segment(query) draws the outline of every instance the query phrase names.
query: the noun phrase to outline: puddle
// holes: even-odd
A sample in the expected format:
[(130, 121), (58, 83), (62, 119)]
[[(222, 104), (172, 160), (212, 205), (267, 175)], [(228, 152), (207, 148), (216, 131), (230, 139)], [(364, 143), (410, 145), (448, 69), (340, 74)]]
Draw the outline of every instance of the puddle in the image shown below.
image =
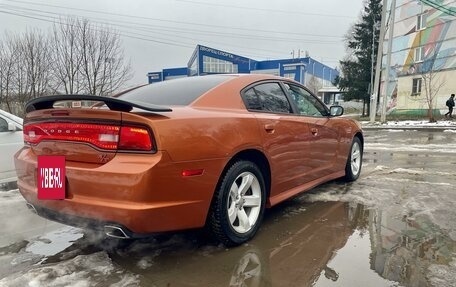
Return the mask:
[[(359, 204), (336, 202), (307, 202), (302, 198), (295, 198), (267, 212), (263, 225), (258, 234), (252, 241), (236, 248), (227, 249), (220, 245), (215, 245), (197, 231), (173, 235), (170, 239), (163, 241), (148, 239), (123, 243), (108, 247), (105, 240), (84, 238), (72, 228), (62, 229), (37, 238), (32, 242), (22, 246), (20, 254), (10, 254), (17, 251), (14, 247), (3, 248), (0, 253), (17, 261), (24, 254), (39, 254), (44, 257), (28, 267), (28, 271), (23, 270), (0, 280), (0, 286), (15, 286), (9, 283), (52, 285), (57, 279), (49, 276), (49, 272), (61, 274), (59, 281), (63, 284), (86, 284), (95, 286), (103, 278), (113, 283), (128, 282), (129, 286), (341, 286), (431, 286), (430, 282), (437, 282), (442, 271), (452, 272), (451, 265), (456, 249), (456, 244), (444, 232), (424, 218), (396, 218), (379, 210), (371, 209)], [(93, 263), (99, 268), (88, 268)], [(48, 256), (54, 258), (43, 263)]]

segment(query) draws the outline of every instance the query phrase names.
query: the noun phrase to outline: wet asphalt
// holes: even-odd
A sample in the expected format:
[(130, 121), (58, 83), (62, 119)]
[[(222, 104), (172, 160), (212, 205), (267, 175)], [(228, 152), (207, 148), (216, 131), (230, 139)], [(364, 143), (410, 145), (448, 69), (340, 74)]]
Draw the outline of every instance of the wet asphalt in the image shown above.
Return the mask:
[[(362, 175), (357, 182), (349, 184), (338, 181), (327, 183), (309, 192), (287, 201), (267, 211), (261, 229), (251, 242), (235, 248), (227, 248), (214, 242), (199, 230), (134, 241), (106, 239), (96, 234), (45, 220), (28, 211), (21, 197), (14, 191), (3, 192), (0, 207), (0, 286), (318, 286), (456, 286), (456, 230), (451, 222), (454, 215), (454, 198), (448, 190), (456, 192), (456, 134), (451, 132), (423, 130), (365, 130), (366, 147), (364, 155)], [(435, 200), (435, 204), (421, 205), (423, 200)], [(421, 198), (428, 190), (433, 198)]]

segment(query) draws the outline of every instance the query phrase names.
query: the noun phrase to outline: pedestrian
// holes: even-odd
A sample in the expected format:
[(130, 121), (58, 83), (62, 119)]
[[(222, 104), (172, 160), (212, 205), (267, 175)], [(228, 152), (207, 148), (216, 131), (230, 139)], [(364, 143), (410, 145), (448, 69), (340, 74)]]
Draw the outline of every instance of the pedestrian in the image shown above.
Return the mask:
[(451, 94), (450, 98), (446, 101), (446, 106), (447, 106), (449, 110), (445, 115), (445, 117), (453, 118), (452, 116), (453, 108), (455, 105), (454, 99), (455, 95), (456, 94)]

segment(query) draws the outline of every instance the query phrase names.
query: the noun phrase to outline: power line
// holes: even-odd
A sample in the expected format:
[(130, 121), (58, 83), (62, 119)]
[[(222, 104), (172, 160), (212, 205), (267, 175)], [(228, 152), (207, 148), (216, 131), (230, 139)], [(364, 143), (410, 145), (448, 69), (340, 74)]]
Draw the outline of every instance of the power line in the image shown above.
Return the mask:
[(300, 11), (285, 10), (275, 9), (270, 9), (258, 7), (253, 8), (253, 7), (231, 5), (223, 4), (208, 2), (195, 1), (187, 0), (175, 0), (175, 1), (194, 4), (200, 5), (211, 6), (239, 9), (248, 10), (261, 11), (271, 13), (271, 12), (275, 13), (294, 14), (312, 16), (323, 17), (340, 18), (344, 18), (353, 19), (353, 16), (343, 15), (325, 14), (315, 13), (311, 13)]
[[(233, 45), (231, 42), (219, 42), (212, 40), (204, 40), (193, 37), (188, 37), (188, 33), (206, 36), (211, 35), (218, 37), (225, 37), (264, 41), (297, 42), (306, 45), (333, 45), (339, 43), (339, 41), (334, 41), (277, 37), (273, 34), (278, 33), (292, 35), (296, 35), (342, 38), (341, 36), (308, 34), (300, 33), (270, 31), (266, 30), (220, 26), (227, 29), (238, 29), (248, 31), (259, 31), (270, 34), (268, 36), (255, 34), (254, 35), (211, 31), (191, 28), (154, 25), (154, 24), (120, 20), (112, 20), (104, 18), (96, 17), (94, 19), (103, 19), (94, 21), (93, 22), (119, 27), (129, 31), (120, 30), (120, 35), (124, 37), (161, 44), (178, 46), (188, 48), (193, 47), (198, 43), (211, 46), (215, 43), (221, 45), (234, 47), (238, 50), (248, 50), (249, 52), (242, 52), (242, 54), (252, 54), (252, 48)], [(42, 13), (60, 16), (69, 16), (64, 14), (38, 9), (27, 8), (22, 6), (4, 4), (0, 4), (0, 8), (3, 6), (8, 8), (2, 12), (19, 17), (24, 17), (41, 21), (51, 22), (47, 16)], [(7, 0), (5, 1), (24, 4), (46, 6), (61, 9), (68, 9), (106, 15), (114, 15), (124, 17), (128, 17), (158, 21), (186, 24), (203, 26), (207, 29), (207, 24), (193, 23), (151, 18), (131, 15), (112, 13), (92, 10), (67, 7), (55, 5), (41, 4), (26, 1), (14, 0)], [(260, 55), (259, 51), (270, 53), (284, 55), (283, 51), (274, 51), (256, 47), (255, 49), (256, 58), (277, 58), (277, 56), (265, 55)], [(169, 37), (178, 37), (175, 35), (170, 35), (162, 31), (168, 31), (175, 34), (185, 34), (184, 36), (180, 35), (178, 40), (174, 39), (169, 39)], [(41, 14), (31, 14), (23, 11), (34, 11)], [(154, 32), (154, 36), (143, 32), (149, 33), (153, 30), (160, 30)], [(192, 40), (191, 43), (185, 43), (182, 39)], [(76, 15), (76, 17), (82, 17), (93, 18), (95, 17), (80, 16)], [(133, 31), (141, 31), (144, 33), (138, 33)], [(16, 10), (15, 13), (7, 10)], [(51, 17), (60, 22), (56, 17)], [(161, 34), (161, 38), (156, 36)], [(17, 11), (21, 10), (22, 14)], [(131, 24), (125, 25), (121, 23)]]
[[(139, 33), (119, 29), (121, 36), (141, 40), (149, 41), (163, 44), (176, 45), (186, 47), (194, 47), (197, 43), (195, 43), (195, 37), (179, 36), (179, 40), (171, 39), (157, 38), (157, 34), (167, 37), (171, 35), (161, 32), (154, 32), (154, 35), (146, 35)], [(20, 11), (24, 14), (14, 13), (14, 15), (22, 17), (34, 17), (31, 19), (44, 20), (43, 18), (37, 18), (40, 17), (47, 17), (44, 19), (49, 20), (49, 16), (43, 16), (43, 13), (46, 14), (61, 16), (66, 16), (59, 13), (52, 12), (36, 9), (26, 8), (21, 6), (7, 5), (0, 5), (0, 6), (7, 7), (7, 9), (15, 11)], [(284, 41), (291, 42), (289, 41), (294, 41), (310, 45), (313, 43), (324, 44), (330, 44), (332, 45), (338, 42), (330, 41), (318, 41), (303, 39), (274, 38), (260, 37), (251, 37), (251, 35), (240, 35), (236, 38), (243, 38), (263, 40)], [(109, 22), (92, 21), (95, 23), (99, 23), (128, 29), (139, 30), (147, 32), (151, 32), (149, 27), (155, 28), (151, 25), (128, 21), (125, 23), (132, 23), (135, 27), (118, 24), (119, 21), (111, 22), (112, 20), (100, 18), (103, 20)], [(219, 45), (235, 47), (237, 50), (241, 49), (249, 52), (242, 52), (242, 54), (251, 54), (252, 47), (245, 47), (225, 42), (219, 42), (212, 40), (207, 41), (199, 38), (198, 43), (212, 46), (214, 43)], [(256, 57), (265, 58), (273, 58), (277, 56), (265, 55), (260, 55), (259, 51), (263, 51), (268, 53), (279, 54), (283, 55), (283, 51), (271, 50), (257, 47), (255, 50)], [(184, 43), (181, 38), (192, 40), (192, 43)], [(22, 12), (23, 10), (37, 12), (39, 13)], [(56, 20), (60, 22), (61, 18), (52, 17)], [(138, 25), (144, 29), (137, 28)]]
[[(54, 5), (39, 3), (25, 1), (15, 0), (3, 0), (7, 2), (12, 2), (25, 4), (30, 5), (51, 7), (56, 8), (69, 10), (74, 11), (81, 11), (91, 13), (103, 14), (107, 15), (125, 17), (139, 19), (148, 20), (178, 24), (190, 25), (201, 26), (208, 28), (207, 24), (190, 22), (171, 20), (154, 18), (135, 15), (122, 14), (103, 11), (94, 10), (77, 8), (64, 6)], [(280, 34), (295, 35), (302, 35), (320, 37), (333, 37), (340, 38), (340, 36), (332, 35), (310, 34), (299, 33), (295, 32), (283, 31), (275, 31), (259, 29), (255, 29), (240, 27), (227, 26), (211, 24), (211, 28), (218, 28), (248, 31)]]
[[(328, 44), (333, 44), (338, 43), (338, 41), (318, 40), (313, 39), (277, 37), (271, 36), (260, 36), (253, 34), (246, 34), (232, 33), (218, 32), (194, 29), (178, 28), (169, 28), (166, 26), (153, 25), (129, 21), (123, 21), (100, 18), (88, 17), (84, 16), (84, 18), (95, 19), (94, 22), (101, 22), (98, 20), (107, 21), (102, 23), (120, 27), (136, 29), (149, 32), (151, 29), (160, 31), (154, 33), (165, 34), (161, 31), (167, 31), (175, 33), (186, 34), (190, 33), (195, 34), (212, 35), (220, 37), (228, 37), (246, 39), (254, 39), (266, 41), (280, 41), (305, 43)], [(61, 16), (68, 16), (63, 14), (37, 9), (26, 8), (21, 6), (7, 5), (0, 5), (0, 7), (3, 6), (7, 9), (25, 11), (23, 10), (30, 11)], [(121, 23), (131, 24), (135, 26), (129, 26), (118, 24)]]
[[(176, 42), (169, 42), (174, 40), (154, 37), (155, 38), (151, 39), (151, 35), (146, 35), (129, 31), (118, 30), (119, 35), (123, 37), (151, 42), (161, 44), (176, 46), (194, 49), (196, 43), (192, 43)], [(242, 47), (224, 43), (219, 43), (220, 44), (226, 46), (230, 46), (234, 47), (239, 50), (246, 49), (244, 50), (248, 52), (242, 52), (248, 56), (255, 58), (275, 58), (274, 56), (268, 55), (262, 55), (257, 51), (262, 51), (271, 52), (277, 54), (283, 53), (278, 51), (264, 50), (260, 48), (255, 48), (256, 55), (251, 53), (251, 48), (246, 47)], [(41, 18), (36, 16), (26, 15), (9, 11), (0, 10), (0, 13), (37, 20), (52, 23), (56, 23), (64, 25), (70, 25), (64, 22), (60, 19), (55, 17), (50, 17), (55, 20), (49, 20), (49, 17), (45, 18)], [(93, 29), (96, 31), (103, 31), (100, 29)], [(208, 41), (199, 41), (201, 44)], [(219, 42), (212, 42), (213, 43), (217, 43)], [(210, 43), (206, 45), (211, 45)]]
[[(50, 20), (32, 16), (23, 15), (18, 13), (1, 10), (0, 9), (0, 13), (12, 15), (36, 20), (43, 21), (51, 23), (55, 23), (55, 21)], [(174, 43), (156, 40), (150, 39), (145, 39), (120, 33), (119, 32), (120, 35), (131, 38), (146, 40), (152, 42), (161, 43), (159, 44), (175, 45), (188, 48), (191, 46), (186, 45), (182, 45), (178, 43)], [(60, 21), (58, 24), (69, 25), (69, 24)], [(103, 31), (98, 29), (93, 29), (97, 31)]]
[[(178, 46), (188, 48), (194, 48), (197, 43), (186, 43), (182, 41), (176, 42), (172, 39), (168, 39), (160, 38), (151, 35), (147, 35), (139, 33), (117, 29), (119, 35), (124, 37), (158, 43), (167, 45)], [(62, 22), (61, 18), (53, 17), (40, 18), (44, 16), (35, 16), (28, 14), (22, 14), (9, 11), (4, 11), (0, 10), (0, 13), (8, 14), (16, 16), (52, 23), (56, 23), (64, 25), (69, 25), (68, 23)], [(201, 43), (215, 43), (226, 46), (231, 46), (243, 50), (248, 51), (247, 53), (252, 55), (251, 52), (251, 48), (238, 46), (230, 44), (217, 42), (214, 41), (208, 42), (206, 40), (202, 40), (198, 42)], [(281, 51), (276, 51), (263, 49), (259, 48), (255, 48), (256, 57), (269, 58), (274, 58), (270, 55), (262, 55), (257, 51), (271, 52), (275, 54), (281, 54)], [(188, 39), (194, 40), (196, 39), (189, 37), (185, 37)], [(99, 29), (95, 29), (93, 30), (102, 31)], [(49, 18), (54, 19), (49, 21)], [(205, 44), (210, 45), (212, 44)]]

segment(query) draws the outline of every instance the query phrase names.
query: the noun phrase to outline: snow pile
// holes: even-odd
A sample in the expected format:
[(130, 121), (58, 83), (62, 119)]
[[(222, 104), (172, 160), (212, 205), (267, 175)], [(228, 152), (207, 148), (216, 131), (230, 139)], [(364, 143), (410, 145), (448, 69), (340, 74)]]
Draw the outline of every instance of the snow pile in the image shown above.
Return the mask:
[(307, 193), (302, 196), (304, 200), (312, 202), (321, 201), (332, 201), (355, 202), (394, 214), (397, 214), (398, 218), (405, 216), (412, 218), (421, 216), (425, 216), (442, 229), (447, 231), (452, 240), (456, 240), (456, 211), (453, 206), (456, 201), (455, 182), (437, 182), (432, 179), (444, 175), (451, 175), (452, 173), (437, 171), (429, 171), (417, 169), (401, 168), (389, 168), (382, 166), (362, 176), (359, 180), (346, 186), (346, 184), (336, 182), (314, 189), (312, 193)]
[(26, 203), (25, 202), (23, 198), (17, 189), (13, 190), (3, 191), (0, 191), (0, 208), (6, 207), (7, 206), (12, 204), (10, 203), (22, 202)]
[(390, 128), (388, 127), (395, 128), (402, 128), (400, 127), (409, 128), (414, 128), (414, 127), (418, 128), (422, 127), (431, 128), (442, 128), (446, 127), (451, 128), (456, 128), (456, 121), (444, 120), (431, 123), (427, 120), (408, 120), (404, 121), (389, 121), (383, 124), (378, 122), (371, 123), (368, 121), (361, 121), (362, 127), (375, 127)]
[(456, 153), (456, 143), (449, 143), (444, 146), (440, 144), (433, 145), (431, 144), (417, 144), (419, 143), (414, 144), (402, 145), (398, 145), (394, 143), (377, 143), (365, 142), (365, 149), (374, 149), (378, 151), (395, 152), (411, 152), (415, 153), (420, 152), (428, 153), (430, 149), (435, 153)]
[(79, 255), (68, 261), (62, 262), (57, 265), (39, 266), (23, 273), (16, 273), (0, 280), (0, 286), (31, 286), (29, 287), (47, 286), (51, 287), (58, 286), (72, 286), (76, 287), (95, 286), (139, 286), (139, 280), (137, 276), (125, 273), (119, 269), (115, 267), (106, 252), (102, 251), (88, 255)]

